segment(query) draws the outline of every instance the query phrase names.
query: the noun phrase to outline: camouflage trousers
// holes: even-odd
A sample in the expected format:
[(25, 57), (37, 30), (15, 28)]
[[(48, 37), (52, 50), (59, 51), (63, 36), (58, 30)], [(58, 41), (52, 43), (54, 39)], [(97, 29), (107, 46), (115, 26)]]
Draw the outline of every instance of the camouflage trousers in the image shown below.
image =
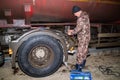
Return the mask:
[(77, 63), (77, 64), (81, 64), (83, 61), (84, 60), (85, 60), (87, 56), (88, 50), (89, 41), (79, 41), (78, 44), (78, 48), (76, 57)]

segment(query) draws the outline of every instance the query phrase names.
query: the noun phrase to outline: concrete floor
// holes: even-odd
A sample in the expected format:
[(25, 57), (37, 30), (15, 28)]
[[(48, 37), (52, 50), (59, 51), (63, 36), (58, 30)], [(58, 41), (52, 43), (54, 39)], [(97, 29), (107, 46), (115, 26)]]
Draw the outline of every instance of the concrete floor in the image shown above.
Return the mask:
[[(106, 49), (108, 50), (103, 49), (101, 50), (91, 50), (90, 52), (91, 56), (87, 58), (86, 68), (82, 70), (85, 71), (90, 71), (92, 75), (93, 80), (120, 80), (120, 49)], [(58, 71), (51, 75), (47, 77), (39, 78), (35, 78), (28, 76), (25, 74), (20, 70), (19, 71), (19, 72), (14, 75), (13, 72), (12, 68), (11, 70), (11, 65), (10, 61), (7, 61), (3, 67), (0, 67), (0, 80), (70, 80), (70, 73), (68, 69), (63, 65), (60, 67)], [(73, 67), (73, 66), (75, 63), (75, 56), (77, 55), (73, 54), (75, 55), (69, 55), (69, 59), (68, 61), (69, 67)], [(110, 67), (110, 70), (108, 71), (112, 71), (108, 74), (110, 75), (101, 72), (99, 69), (99, 66), (102, 66), (104, 70), (105, 69), (107, 68), (105, 67)]]

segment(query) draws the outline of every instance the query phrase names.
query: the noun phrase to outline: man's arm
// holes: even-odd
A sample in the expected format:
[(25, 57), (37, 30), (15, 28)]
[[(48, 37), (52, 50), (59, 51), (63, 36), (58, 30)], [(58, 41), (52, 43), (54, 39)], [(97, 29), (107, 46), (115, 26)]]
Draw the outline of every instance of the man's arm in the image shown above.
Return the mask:
[(82, 24), (84, 23), (81, 21), (77, 21), (77, 23), (76, 27), (72, 30), (68, 30), (68, 35), (74, 35), (81, 31), (83, 26)]
[(84, 25), (84, 23), (82, 19), (80, 17), (77, 22), (77, 24), (75, 28), (74, 29), (71, 34), (74, 35), (81, 31)]

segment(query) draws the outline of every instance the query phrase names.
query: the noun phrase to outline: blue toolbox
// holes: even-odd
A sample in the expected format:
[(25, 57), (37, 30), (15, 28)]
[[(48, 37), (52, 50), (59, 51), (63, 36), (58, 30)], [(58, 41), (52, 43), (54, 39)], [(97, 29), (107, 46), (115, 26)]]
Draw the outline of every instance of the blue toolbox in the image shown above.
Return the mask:
[(92, 80), (92, 77), (90, 72), (81, 72), (77, 70), (72, 70), (70, 74), (70, 80)]

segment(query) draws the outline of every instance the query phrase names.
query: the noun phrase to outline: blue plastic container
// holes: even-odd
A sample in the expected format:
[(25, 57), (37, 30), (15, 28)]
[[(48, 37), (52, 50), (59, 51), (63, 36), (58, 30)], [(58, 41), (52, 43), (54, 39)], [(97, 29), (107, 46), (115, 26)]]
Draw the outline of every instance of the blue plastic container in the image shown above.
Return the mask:
[(90, 72), (81, 72), (77, 70), (72, 70), (70, 74), (70, 80), (92, 80), (92, 77)]

